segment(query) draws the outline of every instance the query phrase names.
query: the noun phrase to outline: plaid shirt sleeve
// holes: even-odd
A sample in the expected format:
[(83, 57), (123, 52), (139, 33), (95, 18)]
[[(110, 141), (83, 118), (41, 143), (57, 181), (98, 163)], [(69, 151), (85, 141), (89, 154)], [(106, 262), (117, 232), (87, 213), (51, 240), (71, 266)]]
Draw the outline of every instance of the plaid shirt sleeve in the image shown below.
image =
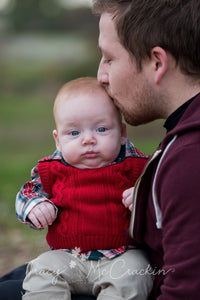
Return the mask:
[[(33, 207), (40, 203), (44, 201), (49, 201), (50, 203), (54, 205), (56, 211), (57, 213), (57, 209), (55, 205), (49, 200), (49, 196), (44, 190), (42, 186), (40, 177), (38, 171), (38, 165), (31, 170), (31, 181), (26, 182), (21, 188), (16, 197), (15, 210), (16, 208), (16, 216), (19, 221), (28, 225), (32, 227), (32, 228), (36, 228), (27, 220), (27, 216), (30, 211), (31, 211)], [(60, 159), (59, 154), (57, 151), (51, 156), (47, 158), (56, 159)]]
[(31, 223), (27, 221), (27, 217), (28, 213), (32, 210), (33, 207), (43, 201), (49, 201), (49, 196), (44, 190), (42, 186), (38, 172), (38, 169), (36, 165), (31, 171), (31, 181), (26, 182), (22, 187), (18, 193), (16, 197), (16, 202), (15, 206), (16, 210), (16, 216), (19, 221), (23, 223), (31, 225), (29, 224)]
[(126, 146), (125, 157), (134, 157), (149, 158), (149, 155), (144, 154), (143, 152), (139, 151), (131, 141), (127, 139)]

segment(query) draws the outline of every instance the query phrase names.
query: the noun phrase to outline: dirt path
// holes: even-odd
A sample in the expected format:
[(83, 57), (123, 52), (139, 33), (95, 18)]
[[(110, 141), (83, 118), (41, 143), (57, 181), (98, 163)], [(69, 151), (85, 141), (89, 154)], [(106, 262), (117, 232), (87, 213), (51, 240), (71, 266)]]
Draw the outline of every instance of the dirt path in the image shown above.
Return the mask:
[(44, 238), (40, 236), (39, 238), (35, 237), (31, 240), (31, 239), (24, 236), (21, 231), (17, 230), (10, 230), (6, 232), (1, 232), (0, 239), (0, 277), (14, 268), (19, 266), (27, 262), (35, 257), (41, 253), (49, 250), (49, 249)]

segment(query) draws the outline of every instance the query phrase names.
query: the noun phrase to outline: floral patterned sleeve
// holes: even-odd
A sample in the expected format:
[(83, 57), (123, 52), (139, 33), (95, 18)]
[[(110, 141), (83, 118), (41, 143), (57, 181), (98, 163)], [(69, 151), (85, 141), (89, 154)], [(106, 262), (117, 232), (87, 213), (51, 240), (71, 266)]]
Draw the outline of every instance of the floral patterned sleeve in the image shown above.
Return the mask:
[[(30, 212), (32, 208), (41, 202), (45, 201), (49, 201), (50, 202), (55, 206), (49, 199), (49, 195), (45, 192), (42, 186), (40, 178), (38, 171), (38, 165), (31, 170), (31, 181), (26, 182), (21, 188), (16, 197), (16, 202), (15, 206), (16, 210), (16, 216), (19, 221), (28, 225), (29, 225), (34, 228), (34, 226), (28, 221), (27, 216), (29, 212)], [(55, 209), (57, 210), (56, 206)]]

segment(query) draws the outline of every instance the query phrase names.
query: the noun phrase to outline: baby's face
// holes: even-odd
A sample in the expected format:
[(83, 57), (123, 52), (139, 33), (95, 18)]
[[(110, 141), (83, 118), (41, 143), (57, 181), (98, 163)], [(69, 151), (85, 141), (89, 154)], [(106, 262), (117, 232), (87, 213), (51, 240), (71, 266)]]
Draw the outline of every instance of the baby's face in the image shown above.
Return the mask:
[(61, 100), (57, 109), (55, 118), (56, 120), (57, 130), (54, 130), (54, 136), (56, 143), (57, 149), (61, 152), (64, 159), (67, 163), (75, 167), (83, 169), (86, 168), (100, 168), (114, 161), (117, 157), (121, 149), (121, 145), (126, 143), (126, 131), (125, 126), (122, 126), (119, 113), (111, 100), (104, 91), (98, 90), (94, 92), (79, 94), (64, 101)]

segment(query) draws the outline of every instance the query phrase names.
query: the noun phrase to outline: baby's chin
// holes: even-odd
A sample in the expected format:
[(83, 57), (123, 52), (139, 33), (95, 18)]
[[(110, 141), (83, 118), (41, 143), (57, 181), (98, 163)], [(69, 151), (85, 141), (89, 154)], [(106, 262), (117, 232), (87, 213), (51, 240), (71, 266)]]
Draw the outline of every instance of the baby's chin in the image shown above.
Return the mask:
[(79, 164), (72, 166), (80, 169), (92, 169), (101, 168), (109, 165), (111, 163), (109, 162), (98, 162), (98, 163), (93, 161), (89, 161), (91, 162), (80, 164)]

